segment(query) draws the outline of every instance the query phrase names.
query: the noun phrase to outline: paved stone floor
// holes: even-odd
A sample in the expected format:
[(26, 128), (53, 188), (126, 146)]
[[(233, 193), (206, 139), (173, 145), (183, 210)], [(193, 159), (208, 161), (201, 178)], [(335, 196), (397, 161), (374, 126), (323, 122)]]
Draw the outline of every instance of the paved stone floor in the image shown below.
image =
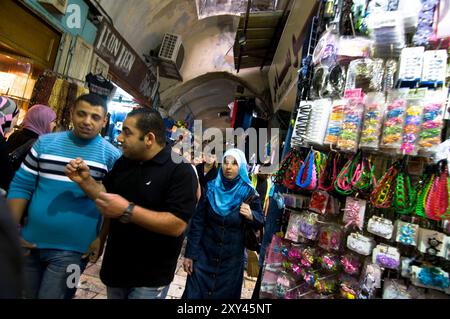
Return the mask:
[[(101, 259), (95, 264), (89, 264), (86, 269), (80, 280), (79, 287), (76, 294), (75, 299), (106, 299), (106, 288), (99, 278), (99, 272), (102, 260)], [(180, 299), (183, 293), (186, 281), (187, 274), (184, 271), (182, 265), (182, 258), (180, 258), (177, 265), (177, 269), (174, 280), (170, 286), (167, 299)], [(244, 281), (241, 298), (244, 299), (250, 299), (256, 282), (256, 278), (250, 277), (245, 272), (244, 277)]]

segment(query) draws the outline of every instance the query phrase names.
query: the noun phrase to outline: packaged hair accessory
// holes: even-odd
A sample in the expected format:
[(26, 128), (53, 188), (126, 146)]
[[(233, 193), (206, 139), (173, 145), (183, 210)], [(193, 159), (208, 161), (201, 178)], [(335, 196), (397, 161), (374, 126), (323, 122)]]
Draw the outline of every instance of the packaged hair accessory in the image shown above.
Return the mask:
[(305, 140), (307, 132), (307, 128), (309, 123), (312, 107), (312, 102), (306, 101), (301, 101), (298, 110), (296, 121), (294, 126), (293, 133), (291, 140), (291, 147), (301, 147), (307, 145)]
[(343, 255), (340, 260), (341, 265), (344, 272), (350, 275), (356, 275), (360, 273), (362, 265), (361, 259), (360, 257), (356, 255), (351, 253), (346, 253), (348, 254)]
[(302, 214), (295, 213), (291, 213), (289, 220), (285, 237), (287, 239), (294, 242), (299, 242), (300, 232), (300, 227), (303, 222), (304, 219)]
[(446, 72), (447, 66), (447, 58), (448, 58), (446, 50), (431, 50), (429, 51), (425, 51), (424, 56), (424, 64), (422, 74), (421, 85), (425, 85), (434, 87), (444, 85), (447, 74)]
[(379, 146), (381, 135), (382, 126), (385, 108), (385, 98), (383, 93), (376, 93), (372, 92), (367, 94), (365, 105), (365, 111), (364, 115), (363, 128), (361, 132), (360, 148), (365, 149), (377, 150)]
[(414, 285), (419, 287), (430, 288), (442, 291), (446, 291), (450, 286), (449, 273), (438, 267), (423, 267), (423, 268), (416, 266), (412, 266), (412, 272), (411, 281)]
[(306, 141), (310, 144), (319, 145), (323, 145), (324, 140), (326, 132), (328, 125), (328, 120), (330, 116), (332, 105), (332, 101), (329, 99), (323, 99), (314, 101), (313, 106), (311, 113), (306, 135)]
[(385, 115), (384, 125), (381, 146), (387, 149), (394, 149), (399, 150), (402, 144), (402, 137), (403, 129), (405, 122), (406, 110), (407, 106), (407, 102), (406, 98), (409, 91), (408, 89), (399, 90), (393, 91), (389, 94), (388, 98), (387, 109)]
[(324, 144), (330, 145), (336, 145), (340, 136), (344, 119), (344, 112), (347, 101), (345, 100), (337, 100), (332, 102), (333, 103), (326, 134), (324, 141)]
[(330, 224), (332, 225), (326, 225), (321, 227), (319, 232), (318, 241), (318, 246), (327, 251), (339, 251), (341, 247), (342, 243), (343, 236), (343, 232), (342, 228), (338, 225)]
[(380, 267), (376, 264), (372, 263), (366, 263), (362, 275), (360, 279), (360, 287), (358, 297), (358, 299), (371, 299), (375, 298), (377, 289), (381, 288), (381, 281), (382, 271)]
[(394, 230), (394, 226), (391, 220), (387, 219), (378, 216), (374, 216), (369, 219), (367, 227), (367, 231), (372, 234), (376, 235), (389, 240), (392, 238)]
[(304, 213), (300, 215), (299, 228), (300, 236), (310, 240), (316, 240), (318, 235), (319, 229), (319, 215), (314, 213)]
[(430, 155), (436, 152), (441, 142), (441, 136), (444, 123), (443, 118), (445, 109), (446, 91), (442, 90), (436, 91), (428, 91), (423, 106), (423, 117), (421, 125), (421, 130), (419, 136), (418, 146), (419, 154), (426, 155)]
[(366, 208), (366, 201), (354, 198), (347, 197), (346, 204), (344, 211), (343, 221), (346, 225), (347, 228), (352, 226), (356, 227), (361, 230), (363, 229), (365, 212)]
[(330, 196), (327, 192), (323, 191), (316, 191), (312, 193), (309, 209), (322, 215), (325, 215), (328, 202)]
[(416, 288), (410, 285), (408, 288), (401, 280), (399, 280), (386, 278), (384, 281), (383, 294), (383, 299), (424, 299), (425, 296), (419, 292)]
[(344, 110), (342, 129), (338, 140), (337, 147), (343, 151), (356, 152), (358, 148), (359, 142), (359, 135), (362, 125), (362, 119), (364, 111), (364, 105), (361, 90), (348, 90), (345, 94), (347, 101)]
[(419, 234), (419, 225), (408, 223), (398, 220), (396, 223), (397, 234), (396, 235), (396, 241), (399, 242), (404, 245), (409, 246), (417, 246), (417, 242)]
[(382, 59), (359, 59), (351, 62), (348, 69), (346, 86), (346, 90), (361, 89), (365, 94), (372, 91), (381, 92), (382, 90), (383, 79), (384, 69), (384, 63)]
[(400, 254), (397, 248), (381, 244), (377, 246), (373, 251), (372, 256), (372, 262), (378, 265), (383, 268), (397, 270), (400, 266)]
[(419, 139), (419, 134), (422, 121), (423, 101), (426, 93), (426, 89), (419, 89), (417, 90), (410, 90), (408, 95), (406, 111), (405, 124), (403, 130), (401, 150), (407, 155), (416, 155), (417, 153), (416, 145)]

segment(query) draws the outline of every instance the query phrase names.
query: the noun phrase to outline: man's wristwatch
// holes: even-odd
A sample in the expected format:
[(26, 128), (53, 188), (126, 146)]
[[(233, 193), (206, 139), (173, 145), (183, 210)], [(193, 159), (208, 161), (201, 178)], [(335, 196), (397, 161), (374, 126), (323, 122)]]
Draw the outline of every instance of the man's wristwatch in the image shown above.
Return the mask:
[(130, 202), (128, 207), (120, 218), (119, 217), (120, 222), (125, 223), (125, 224), (130, 223), (131, 217), (132, 216), (135, 205), (134, 203)]

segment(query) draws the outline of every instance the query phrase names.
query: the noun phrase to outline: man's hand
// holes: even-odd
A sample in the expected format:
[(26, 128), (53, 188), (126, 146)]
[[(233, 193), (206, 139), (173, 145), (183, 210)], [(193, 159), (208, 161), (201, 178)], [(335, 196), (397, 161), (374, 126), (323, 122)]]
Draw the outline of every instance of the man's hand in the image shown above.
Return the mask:
[(251, 221), (253, 220), (253, 215), (251, 209), (249, 205), (245, 203), (243, 203), (240, 208), (240, 214), (242, 215), (247, 219)]
[(97, 237), (90, 245), (88, 250), (82, 257), (82, 259), (89, 258), (90, 263), (96, 263), (102, 254), (103, 253), (104, 245), (104, 241), (99, 238), (101, 237)]
[(30, 255), (30, 251), (36, 249), (37, 247), (37, 245), (35, 244), (33, 244), (27, 241), (21, 237), (20, 238), (20, 243), (22, 248), (24, 248), (25, 252), (24, 251), (23, 255), (26, 256)]
[(129, 201), (117, 194), (112, 194), (101, 192), (96, 200), (96, 204), (101, 213), (106, 217), (116, 219), (121, 217), (124, 213), (128, 207)]
[(183, 261), (183, 268), (185, 272), (189, 275), (191, 275), (193, 271), (193, 260), (185, 257)]
[(90, 170), (88, 166), (83, 160), (82, 158), (78, 158), (76, 159), (71, 161), (67, 164), (65, 168), (65, 172), (66, 176), (76, 183), (80, 184), (84, 181), (88, 180), (90, 176)]

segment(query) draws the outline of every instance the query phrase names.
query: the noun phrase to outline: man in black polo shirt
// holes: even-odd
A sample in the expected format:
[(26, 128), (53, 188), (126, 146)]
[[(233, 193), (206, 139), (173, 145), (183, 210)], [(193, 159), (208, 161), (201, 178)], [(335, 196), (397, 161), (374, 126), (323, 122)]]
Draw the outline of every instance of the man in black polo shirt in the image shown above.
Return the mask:
[(183, 234), (190, 218), (194, 213), (196, 202), (195, 194), (197, 183), (195, 174), (190, 164), (184, 163), (172, 152), (170, 147), (165, 145), (165, 127), (161, 117), (157, 111), (146, 109), (137, 109), (128, 114), (118, 141), (122, 143), (124, 156), (117, 161), (114, 167), (103, 182), (107, 192), (89, 176), (89, 169), (82, 159), (73, 160), (66, 168), (66, 174), (82, 188), (88, 196), (94, 199), (100, 211), (109, 221), (109, 234), (100, 275), (101, 280), (107, 285), (108, 299), (162, 299), (166, 297), (170, 283), (173, 279), (183, 240)]

